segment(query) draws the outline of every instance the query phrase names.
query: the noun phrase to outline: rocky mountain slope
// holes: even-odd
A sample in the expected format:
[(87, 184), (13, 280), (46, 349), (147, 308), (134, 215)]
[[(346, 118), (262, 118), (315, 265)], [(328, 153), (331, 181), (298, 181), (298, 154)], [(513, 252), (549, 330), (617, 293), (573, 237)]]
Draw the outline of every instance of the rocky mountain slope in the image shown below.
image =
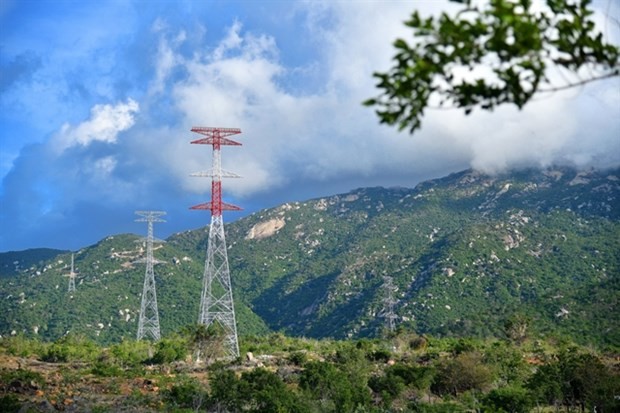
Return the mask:
[[(241, 334), (264, 331), (266, 327), (295, 335), (338, 338), (376, 335), (385, 327), (391, 306), (397, 325), (436, 335), (504, 335), (506, 324), (518, 319), (530, 334), (565, 334), (580, 342), (620, 345), (618, 298), (620, 294), (620, 171), (578, 171), (563, 167), (542, 171), (530, 170), (492, 177), (470, 170), (420, 184), (415, 188), (363, 188), (340, 195), (281, 205), (230, 223), (226, 227), (233, 286)], [(77, 291), (71, 299), (66, 292), (67, 255), (62, 255), (42, 266), (33, 266), (8, 279), (0, 280), (0, 334), (22, 331), (56, 337), (71, 328), (108, 341), (134, 335), (144, 269), (132, 263), (142, 252), (132, 236), (113, 236), (76, 254), (76, 266), (81, 275)], [(204, 228), (173, 235), (155, 255), (168, 262), (156, 268), (163, 334), (196, 320), (207, 232)]]

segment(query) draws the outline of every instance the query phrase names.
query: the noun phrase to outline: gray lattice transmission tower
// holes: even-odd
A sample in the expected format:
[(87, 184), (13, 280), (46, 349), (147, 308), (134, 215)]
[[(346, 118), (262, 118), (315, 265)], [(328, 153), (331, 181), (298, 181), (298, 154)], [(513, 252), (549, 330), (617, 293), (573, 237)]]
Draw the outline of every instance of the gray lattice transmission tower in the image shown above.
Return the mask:
[(385, 291), (385, 295), (383, 301), (384, 305), (383, 310), (383, 317), (385, 318), (388, 330), (392, 333), (395, 329), (395, 320), (398, 316), (394, 313), (394, 307), (397, 302), (394, 297), (396, 290), (392, 277), (384, 276), (383, 279), (384, 280), (383, 287)]
[(146, 262), (146, 269), (143, 288), (137, 336), (137, 340), (141, 340), (149, 337), (154, 341), (158, 341), (161, 337), (157, 301), (154, 269), (154, 265), (161, 262), (153, 258), (153, 246), (154, 242), (164, 242), (153, 237), (153, 222), (166, 222), (160, 217), (166, 214), (164, 211), (135, 211), (141, 218), (136, 219), (136, 222), (147, 222), (148, 226), (148, 230), (147, 237), (138, 241), (146, 243), (146, 257), (137, 262)]
[(71, 266), (70, 273), (66, 275), (69, 279), (68, 290), (69, 293), (74, 292), (76, 291), (75, 280), (77, 274), (74, 270), (74, 254), (72, 254), (71, 257)]
[(193, 174), (191, 176), (210, 177), (212, 181), (212, 198), (209, 202), (191, 207), (193, 209), (211, 211), (211, 221), (210, 225), (201, 299), (199, 322), (207, 327), (216, 322), (224, 329), (224, 343), (227, 356), (235, 358), (239, 356), (239, 348), (233, 299), (222, 212), (226, 210), (240, 210), (239, 207), (222, 202), (222, 188), (221, 179), (225, 177), (240, 177), (233, 173), (221, 170), (221, 145), (230, 145), (237, 146), (241, 144), (225, 137), (241, 133), (240, 129), (203, 127), (193, 127), (192, 132), (198, 133), (206, 137), (190, 142), (194, 144), (201, 144), (212, 145), (213, 149), (212, 158), (212, 166), (210, 170)]

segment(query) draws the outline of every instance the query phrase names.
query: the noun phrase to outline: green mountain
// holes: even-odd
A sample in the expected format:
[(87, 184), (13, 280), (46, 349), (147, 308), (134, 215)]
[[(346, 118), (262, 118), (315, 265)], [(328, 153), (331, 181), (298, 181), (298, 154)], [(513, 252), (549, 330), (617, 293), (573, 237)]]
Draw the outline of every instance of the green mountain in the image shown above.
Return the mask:
[(44, 262), (52, 259), (61, 254), (69, 252), (68, 251), (45, 248), (36, 248), (23, 251), (11, 251), (4, 253), (0, 253), (0, 277), (10, 277), (16, 275), (25, 270), (39, 266), (42, 266)]
[[(240, 334), (260, 333), (268, 328), (299, 336), (340, 338), (378, 335), (383, 329), (392, 306), (396, 324), (423, 333), (448, 336), (453, 335), (502, 336), (508, 323), (518, 320), (533, 335), (565, 335), (582, 342), (620, 346), (619, 285), (620, 263), (620, 169), (602, 172), (558, 168), (522, 171), (493, 177), (470, 170), (420, 184), (415, 188), (361, 188), (345, 194), (280, 205), (226, 225), (229, 256)], [(71, 297), (66, 291), (69, 254), (21, 272), (19, 276), (0, 280), (0, 335), (38, 328), (38, 333), (53, 338), (71, 329), (108, 342), (135, 335), (144, 268), (132, 263), (142, 253), (133, 236), (112, 236), (75, 254), (79, 275), (77, 292)], [(204, 228), (172, 235), (154, 254), (168, 263), (156, 267), (162, 335), (196, 320), (207, 234)], [(394, 287), (389, 289), (385, 278), (389, 277)]]
[[(18, 276), (0, 279), (0, 335), (4, 336), (17, 333), (29, 335), (38, 335), (47, 339), (55, 339), (69, 332), (83, 334), (101, 343), (114, 343), (126, 338), (134, 339), (136, 335), (145, 270), (145, 264), (136, 262), (145, 255), (145, 245), (137, 235), (124, 234), (107, 237), (97, 244), (75, 252), (76, 292), (68, 293), (68, 275), (70, 271), (71, 253), (63, 253), (39, 265), (35, 265), (21, 271)], [(195, 323), (198, 317), (204, 258), (188, 256), (168, 243), (155, 245), (154, 256), (165, 263), (155, 266), (158, 305), (162, 335), (170, 334), (189, 324)], [(240, 331), (246, 334), (259, 334), (268, 331), (264, 323), (239, 299), (236, 304)]]

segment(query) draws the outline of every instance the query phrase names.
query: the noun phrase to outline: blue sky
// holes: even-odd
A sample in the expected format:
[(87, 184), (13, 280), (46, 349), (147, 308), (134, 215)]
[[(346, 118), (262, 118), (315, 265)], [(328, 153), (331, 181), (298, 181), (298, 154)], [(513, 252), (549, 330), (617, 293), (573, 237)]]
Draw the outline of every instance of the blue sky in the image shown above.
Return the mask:
[[(620, 81), (615, 79), (543, 97), (521, 112), (511, 107), (467, 117), (457, 111), (428, 112), (421, 131), (412, 136), (379, 124), (372, 110), (359, 103), (377, 94), (371, 72), (389, 69), (394, 38), (410, 36), (402, 23), (415, 8), (426, 14), (458, 10), (459, 6), (443, 0), (395, 1), (89, 1), (1, 0), (0, 9), (0, 251), (40, 247), (77, 249), (94, 243), (107, 235), (124, 232), (144, 233), (143, 224), (134, 222), (134, 210), (167, 210), (167, 223), (156, 226), (157, 237), (207, 225), (209, 214), (188, 210), (189, 206), (209, 200), (209, 179), (190, 177), (190, 173), (207, 169), (211, 158), (210, 147), (191, 145), (191, 126), (238, 127), (244, 132), (236, 137), (244, 146), (223, 148), (223, 167), (245, 177), (224, 182), (224, 199), (245, 207), (245, 213), (226, 213), (226, 222), (262, 208), (348, 191), (361, 186), (413, 186), (421, 181), (472, 167), (492, 172), (514, 167), (560, 163), (605, 167), (620, 165)], [(602, 0), (595, 2), (601, 29), (608, 37), (618, 40), (618, 2)]]

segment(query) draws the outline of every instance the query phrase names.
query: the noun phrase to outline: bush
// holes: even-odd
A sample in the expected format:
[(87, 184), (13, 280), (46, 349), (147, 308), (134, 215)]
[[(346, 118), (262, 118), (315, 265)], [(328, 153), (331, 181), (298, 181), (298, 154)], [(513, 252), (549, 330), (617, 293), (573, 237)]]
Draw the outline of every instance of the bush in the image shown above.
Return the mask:
[(16, 386), (21, 388), (26, 387), (32, 388), (34, 383), (35, 388), (41, 388), (45, 386), (45, 378), (39, 373), (23, 369), (18, 369), (16, 370), (0, 372), (0, 390), (3, 384), (6, 386), (12, 387)]
[(123, 341), (110, 347), (110, 353), (116, 363), (123, 367), (134, 367), (143, 363), (149, 359), (149, 352), (152, 345), (146, 341), (137, 341), (123, 340)]
[(0, 411), (8, 413), (16, 413), (20, 411), (21, 407), (19, 400), (15, 395), (11, 394), (6, 394), (8, 395), (0, 396)]
[(123, 376), (123, 370), (118, 366), (100, 361), (97, 361), (91, 369), (91, 373), (97, 376), (104, 377), (118, 377)]
[(393, 374), (389, 374), (384, 376), (373, 376), (368, 380), (368, 385), (375, 393), (380, 394), (385, 406), (389, 406), (394, 399), (400, 394), (405, 387), (403, 379)]
[(94, 342), (83, 336), (79, 335), (68, 334), (57, 340), (53, 343), (41, 357), (41, 361), (52, 362), (87, 361), (92, 361), (96, 359), (100, 352), (99, 348)]
[(46, 345), (37, 339), (29, 339), (20, 333), (19, 335), (0, 339), (0, 346), (6, 349), (7, 353), (14, 356), (25, 357), (29, 357), (33, 355), (36, 355), (40, 357), (46, 352)]
[(340, 412), (353, 411), (357, 405), (365, 405), (370, 402), (370, 398), (365, 381), (360, 377), (356, 377), (352, 378), (332, 364), (324, 362), (311, 362), (306, 364), (305, 369), (300, 376), (299, 382), (299, 386), (309, 394), (314, 400), (319, 400), (321, 411), (333, 411)]
[(163, 339), (157, 343), (157, 349), (154, 355), (149, 362), (156, 364), (161, 364), (170, 363), (175, 361), (182, 360), (187, 356), (188, 351), (186, 343), (182, 339), (176, 338), (170, 339)]
[(296, 351), (296, 352), (291, 353), (288, 358), (288, 361), (293, 364), (297, 366), (300, 366), (307, 362), (307, 353), (305, 352), (300, 351)]
[(163, 392), (162, 393), (165, 402), (172, 406), (184, 408), (190, 408), (196, 410), (202, 409), (206, 406), (207, 398), (207, 394), (199, 382), (195, 379), (187, 377), (181, 377), (177, 383), (172, 385), (171, 388)]
[(478, 353), (472, 352), (460, 354), (453, 359), (445, 361), (439, 365), (432, 388), (433, 392), (440, 395), (450, 394), (455, 396), (460, 393), (470, 390), (483, 391), (489, 386), (493, 378), (491, 372), (488, 367), (483, 364), (481, 357)]
[(287, 388), (284, 382), (275, 374), (263, 368), (259, 368), (245, 373), (238, 379), (234, 373), (228, 370), (221, 370), (216, 373), (211, 382), (211, 396), (210, 403), (211, 407), (228, 411), (273, 412), (302, 413), (308, 411), (308, 407), (297, 395)]
[(401, 378), (406, 386), (412, 386), (417, 389), (422, 390), (428, 389), (433, 381), (435, 373), (435, 369), (433, 367), (419, 366), (409, 366), (402, 364), (396, 364), (386, 369), (386, 375), (393, 375)]
[(581, 353), (576, 349), (572, 348), (564, 351), (557, 355), (557, 359), (539, 367), (537, 371), (529, 378), (526, 385), (531, 391), (535, 400), (549, 404), (557, 404), (561, 403), (567, 406), (575, 406), (580, 405), (592, 409), (597, 408), (598, 411), (612, 411), (619, 407), (620, 403), (615, 397), (620, 391), (620, 376), (594, 355), (586, 353)]
[(385, 362), (389, 361), (392, 355), (390, 351), (385, 349), (379, 349), (369, 354), (369, 359), (375, 361), (381, 361)]
[(460, 413), (468, 411), (459, 404), (453, 403), (436, 403), (432, 404), (420, 403), (414, 403), (409, 406), (411, 411), (415, 412), (424, 413)]
[(486, 411), (491, 412), (522, 413), (528, 413), (533, 406), (531, 401), (531, 397), (525, 389), (518, 387), (501, 387), (503, 388), (494, 389), (484, 398), (483, 403)]

